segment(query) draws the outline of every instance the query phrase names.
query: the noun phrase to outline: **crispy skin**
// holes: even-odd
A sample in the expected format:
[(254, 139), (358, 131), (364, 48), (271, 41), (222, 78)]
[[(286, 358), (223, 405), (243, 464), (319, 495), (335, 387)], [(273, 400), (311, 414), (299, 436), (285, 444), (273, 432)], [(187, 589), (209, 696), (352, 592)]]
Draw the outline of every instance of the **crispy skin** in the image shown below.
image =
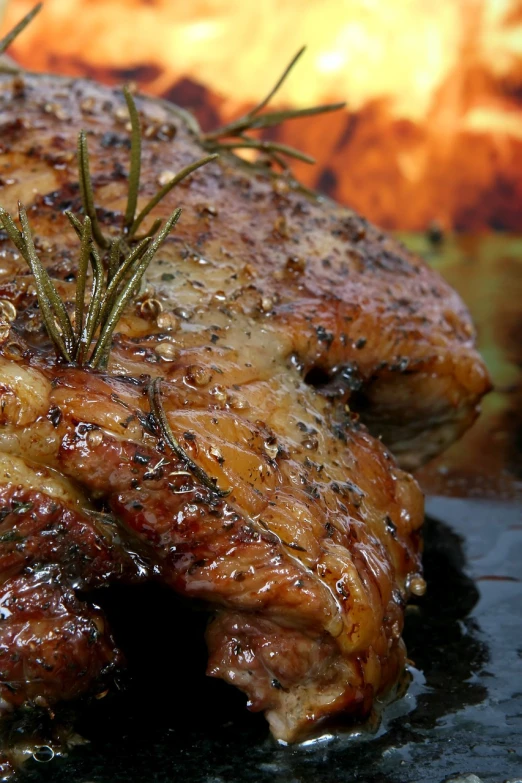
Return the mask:
[[(418, 259), (344, 208), (308, 196), (280, 181), (224, 158), (171, 194), (156, 214), (164, 215), (181, 201), (185, 208), (178, 232), (163, 246), (147, 277), (148, 290), (122, 318), (107, 374), (57, 365), (41, 323), (30, 276), (13, 248), (3, 239), (0, 298), (14, 304), (18, 312), (0, 349), (0, 491), (38, 494), (39, 510), (23, 520), (21, 550), (7, 546), (3, 574), (5, 589), (21, 590), (35, 568), (53, 567), (48, 583), (60, 612), (77, 613), (79, 629), (85, 629), (99, 611), (73, 603), (72, 588), (152, 578), (217, 609), (208, 631), (209, 673), (234, 683), (247, 693), (251, 709), (265, 711), (275, 737), (294, 742), (336, 714), (367, 715), (375, 696), (391, 688), (403, 667), (402, 614), (413, 578), (420, 573), (420, 535), (424, 502), (416, 482), (399, 468), (384, 445), (370, 435), (353, 410), (359, 406), (373, 429), (397, 450), (403, 464), (414, 465), (441, 449), (471, 423), (489, 379), (473, 347), (470, 320), (458, 297)], [(121, 96), (89, 84), (44, 77), (26, 77), (24, 91), (2, 79), (2, 206), (12, 210), (19, 198), (25, 202), (40, 252), (61, 293), (72, 306), (78, 244), (60, 211), (80, 206), (73, 151), (77, 128), (87, 128), (100, 218), (108, 228), (119, 221), (125, 202), (128, 150)], [(201, 149), (183, 114), (158, 102), (142, 101), (144, 136), (142, 202), (155, 192), (158, 177), (201, 156)], [(154, 377), (162, 377), (161, 396), (171, 428), (190, 456), (231, 493), (224, 499), (199, 484), (168, 448), (150, 412), (147, 388)], [(80, 692), (97, 689), (99, 676), (119, 660), (111, 637), (100, 633), (94, 641)], [(76, 697), (79, 685), (59, 676), (53, 693), (41, 693), (48, 702)], [(92, 505), (111, 513), (123, 536), (93, 523)], [(42, 524), (48, 504), (57, 505), (56, 523)], [(35, 701), (39, 679), (31, 677), (25, 701)], [(83, 661), (83, 630), (78, 631), (73, 653)], [(58, 648), (69, 640), (57, 630)], [(7, 506), (10, 526), (18, 511)]]
[[(209, 673), (233, 681), (248, 693), (251, 709), (265, 710), (275, 736), (294, 741), (337, 712), (366, 715), (375, 696), (393, 685), (405, 659), (400, 633), (409, 577), (420, 572), (418, 529), (422, 520), (422, 497), (414, 480), (394, 465), (389, 453), (356, 422), (334, 420), (329, 402), (302, 383), (296, 396), (297, 371), (289, 370), (270, 382), (234, 383), (234, 398), (216, 399), (214, 385), (190, 390), (196, 349), (188, 348), (168, 370), (158, 363), (150, 364), (151, 373), (167, 376), (162, 388), (165, 411), (185, 448), (232, 493), (225, 500), (198, 484), (151, 427), (146, 389), (150, 378), (113, 377), (50, 364), (44, 352), (25, 351), (16, 364), (17, 374), (31, 371), (33, 384), (18, 393), (17, 420), (36, 415), (32, 430), (50, 423), (55, 451), (45, 453), (46, 465), (78, 483), (87, 497), (104, 503), (137, 546), (152, 575), (181, 594), (222, 608), (208, 635), (210, 654)], [(43, 519), (45, 504), (25, 510), (16, 530), (30, 559), (56, 561), (61, 584), (90, 585), (122, 578), (138, 579), (147, 569), (133, 573), (123, 542), (95, 537), (84, 521), (86, 500), (79, 498), (80, 511), (75, 516), (49, 503), (58, 522)], [(14, 464), (30, 465), (35, 447), (23, 439), (28, 426), (4, 422), (4, 444), (16, 452), (3, 456)], [(121, 340), (114, 358), (123, 365), (126, 353), (134, 354), (135, 344)], [(6, 574), (24, 564), (17, 550), (14, 566), (7, 550), (5, 561)], [(47, 547), (38, 549), (31, 543), (42, 529), (46, 534)], [(222, 387), (232, 389), (227, 377), (227, 360), (220, 363)], [(59, 691), (61, 698), (73, 698), (77, 692), (65, 683)], [(37, 388), (40, 416), (31, 408)], [(12, 531), (16, 509), (4, 518)], [(140, 347), (152, 351), (155, 341), (140, 341)], [(96, 671), (85, 686), (98, 687)], [(238, 410), (232, 406), (240, 393), (244, 404)], [(67, 538), (64, 544), (53, 535), (57, 529)], [(24, 484), (29, 487), (36, 482), (30, 473)], [(94, 558), (93, 543), (102, 551)], [(255, 677), (249, 673), (255, 660)]]
[[(31, 473), (20, 460), (3, 455), (3, 469), (16, 473), (16, 484), (1, 484), (0, 490), (0, 714), (9, 715), (17, 707), (33, 705), (41, 707), (76, 698), (97, 687), (102, 692), (109, 675), (122, 664), (122, 657), (113, 640), (101, 611), (78, 600), (72, 588), (84, 590), (105, 585), (109, 581), (139, 582), (146, 574), (144, 567), (122, 544), (118, 532), (64, 504), (63, 498), (36, 491), (31, 485)], [(40, 483), (45, 487), (45, 471), (40, 471)]]
[(102, 692), (104, 678), (121, 664), (121, 658), (100, 611), (79, 601), (72, 590), (63, 586), (48, 570), (33, 574), (27, 574), (7, 582), (2, 587), (2, 622), (0, 626), (0, 706), (3, 714), (10, 714), (14, 708), (36, 706), (43, 708), (61, 701), (74, 699), (93, 689), (93, 682)]

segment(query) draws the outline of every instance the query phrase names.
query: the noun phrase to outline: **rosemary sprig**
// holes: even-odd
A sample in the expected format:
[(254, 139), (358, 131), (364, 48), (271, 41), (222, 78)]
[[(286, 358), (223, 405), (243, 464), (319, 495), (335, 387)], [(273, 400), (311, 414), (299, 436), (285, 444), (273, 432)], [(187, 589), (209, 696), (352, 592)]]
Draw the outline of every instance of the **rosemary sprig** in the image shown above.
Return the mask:
[[(107, 298), (107, 307), (101, 306), (102, 313), (100, 335), (89, 364), (93, 367), (106, 366), (108, 355), (109, 341), (125, 307), (138, 286), (148, 265), (164, 240), (178, 220), (182, 209), (176, 209), (167, 220), (164, 227), (153, 242), (145, 250), (143, 256), (137, 255), (137, 262), (128, 265), (129, 275), (124, 275), (122, 287), (118, 289)], [(148, 239), (140, 244), (140, 249), (150, 241)]]
[[(145, 237), (138, 241), (136, 232), (146, 217), (173, 187), (197, 169), (218, 156), (213, 154), (188, 165), (160, 189), (136, 217), (141, 165), (141, 132), (138, 113), (133, 98), (128, 90), (123, 90), (131, 119), (131, 163), (129, 177), (129, 189), (122, 235), (110, 241), (104, 236), (97, 217), (85, 130), (80, 132), (78, 142), (79, 181), (84, 213), (83, 223), (71, 212), (65, 213), (80, 240), (80, 246), (74, 308), (74, 329), (64, 303), (36, 252), (29, 225), (25, 208), (19, 204), (20, 232), (11, 216), (0, 206), (0, 223), (29, 266), (34, 276), (36, 292), (45, 326), (59, 357), (65, 362), (99, 369), (107, 366), (112, 336), (123, 311), (139, 285), (145, 271), (155, 254), (178, 220), (182, 210), (177, 209), (172, 213), (160, 231), (162, 220), (156, 220)], [(92, 271), (92, 282), (89, 304), (85, 307), (85, 298), (89, 263)], [(18, 32), (26, 25), (39, 9), (35, 8), (18, 26)], [(107, 251), (104, 265), (95, 244), (103, 251)], [(97, 339), (91, 351), (96, 332)], [(8, 42), (13, 39), (14, 30)]]
[(309, 163), (315, 163), (315, 159), (290, 146), (269, 140), (258, 139), (247, 135), (247, 131), (267, 129), (278, 125), (287, 120), (338, 110), (345, 106), (344, 102), (320, 105), (303, 109), (292, 109), (261, 113), (278, 91), (305, 50), (303, 46), (293, 58), (266, 97), (245, 115), (209, 133), (202, 134), (200, 138), (204, 147), (210, 151), (228, 150), (232, 151), (246, 148), (255, 149), (266, 154), (269, 158), (283, 169), (287, 170), (288, 166), (282, 155), (297, 159)]
[[(84, 214), (83, 222), (70, 211), (64, 212), (80, 240), (80, 246), (74, 305), (74, 328), (64, 303), (36, 252), (25, 208), (19, 203), (19, 218), (22, 230), (18, 229), (12, 217), (0, 206), (0, 223), (29, 266), (34, 276), (36, 292), (45, 326), (59, 358), (68, 363), (98, 369), (107, 367), (113, 332), (126, 306), (136, 291), (147, 268), (155, 254), (179, 219), (182, 210), (177, 209), (169, 216), (162, 228), (162, 220), (156, 219), (144, 238), (137, 238), (136, 233), (146, 217), (174, 186), (205, 164), (216, 158), (218, 154), (211, 154), (186, 166), (155, 194), (141, 211), (136, 215), (141, 169), (141, 131), (138, 113), (132, 96), (126, 88), (124, 92), (131, 121), (131, 156), (128, 197), (121, 236), (110, 240), (104, 236), (97, 218), (86, 133), (82, 129), (78, 139), (79, 182)], [(89, 303), (85, 304), (89, 264), (91, 268), (92, 280)], [(23, 20), (25, 26), (39, 9), (37, 8)]]
[[(210, 154), (186, 166), (156, 193), (136, 216), (140, 183), (142, 137), (139, 116), (134, 99), (128, 88), (124, 88), (123, 92), (128, 107), (131, 125), (131, 146), (127, 201), (123, 224), (122, 234), (119, 239), (121, 246), (128, 246), (139, 239), (136, 234), (143, 221), (160, 201), (179, 183), (199, 168), (218, 157), (217, 153)], [(80, 188), (83, 210), (91, 220), (93, 236), (100, 249), (105, 250), (111, 246), (111, 242), (103, 233), (97, 217), (95, 204), (86, 134), (82, 129), (78, 138), (78, 159)], [(157, 218), (145, 236), (154, 237), (163, 222)]]
[(5, 51), (18, 36), (27, 26), (41, 9), (43, 4), (40, 1), (32, 10), (28, 12), (16, 26), (5, 36), (0, 41), (0, 55), (4, 53)]
[(181, 446), (173, 433), (164, 410), (161, 399), (161, 387), (162, 379), (158, 377), (153, 380), (149, 386), (149, 401), (150, 409), (159, 428), (162, 436), (165, 441), (176, 455), (185, 465), (190, 472), (206, 487), (220, 497), (225, 497), (229, 495), (232, 490), (222, 490), (218, 488), (216, 480), (212, 478), (198, 465), (194, 462)]
[[(180, 209), (176, 209), (166, 221), (163, 228), (155, 239), (148, 237), (130, 251), (111, 278), (104, 274), (102, 263), (94, 244), (90, 217), (86, 216), (83, 223), (70, 212), (65, 213), (81, 240), (74, 310), (75, 322), (73, 329), (66, 307), (36, 252), (25, 208), (19, 204), (19, 218), (22, 230), (18, 230), (11, 216), (0, 206), (0, 222), (3, 227), (28, 264), (34, 277), (37, 296), (45, 326), (59, 357), (67, 363), (99, 369), (106, 368), (113, 332), (126, 306), (133, 295), (153, 257), (182, 214)], [(88, 262), (92, 267), (93, 281), (89, 304), (85, 309), (85, 294)], [(98, 337), (91, 351), (91, 345), (97, 331)]]

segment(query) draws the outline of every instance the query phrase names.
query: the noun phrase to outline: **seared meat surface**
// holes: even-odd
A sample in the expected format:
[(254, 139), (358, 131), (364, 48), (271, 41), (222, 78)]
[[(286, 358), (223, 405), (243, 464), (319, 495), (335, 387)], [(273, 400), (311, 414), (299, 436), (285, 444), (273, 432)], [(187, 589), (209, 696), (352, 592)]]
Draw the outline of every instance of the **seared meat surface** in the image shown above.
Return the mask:
[[(28, 417), (32, 401), (24, 392), (39, 389), (42, 414), (34, 422), (48, 428), (46, 466), (83, 487), (84, 498), (73, 497), (61, 486), (63, 500), (33, 492), (34, 475), (17, 474), (16, 505), (6, 500), (4, 574), (24, 574), (36, 562), (40, 570), (53, 561), (60, 571), (60, 583), (84, 589), (115, 580), (136, 581), (151, 576), (182, 594), (221, 607), (209, 629), (210, 673), (238, 684), (248, 694), (253, 708), (266, 710), (275, 735), (286, 740), (298, 739), (323, 717), (344, 710), (366, 715), (375, 695), (393, 684), (403, 664), (402, 611), (412, 577), (420, 572), (418, 529), (422, 520), (422, 498), (414, 479), (395, 466), (388, 452), (355, 421), (334, 419), (329, 402), (300, 381), (296, 370), (288, 370), (271, 380), (230, 384), (226, 359), (221, 361), (219, 400), (213, 385), (190, 389), (198, 348), (181, 349), (176, 362), (154, 362), (146, 376), (111, 376), (42, 362), (42, 355), (16, 343), (25, 360), (16, 364), (21, 376), (29, 363), (33, 386), (20, 390), (18, 416)], [(188, 452), (231, 493), (225, 499), (198, 483), (166, 445), (148, 418), (150, 378), (161, 373), (164, 410)], [(23, 442), (27, 427), (5, 422), (2, 434), (16, 454), (4, 455), (14, 465), (32, 464), (33, 442)], [(140, 553), (132, 556), (127, 541), (88, 512), (91, 503), (101, 503)], [(114, 349), (113, 361), (123, 364), (137, 346), (123, 341)], [(164, 343), (143, 337), (139, 347), (151, 352)], [(62, 698), (77, 696), (78, 681)], [(95, 637), (92, 650), (108, 643)]]
[[(419, 529), (423, 518), (423, 497), (414, 479), (394, 462), (411, 468), (438, 452), (470, 426), (489, 380), (475, 349), (469, 316), (455, 293), (417, 258), (346, 209), (305, 194), (288, 183), (224, 157), (173, 191), (154, 213), (164, 217), (180, 202), (185, 212), (146, 274), (145, 288), (120, 320), (107, 371), (98, 372), (57, 363), (40, 316), (32, 277), (15, 248), (1, 234), (0, 311), (3, 315), (0, 351), (0, 666), (4, 715), (26, 703), (44, 707), (100, 689), (122, 659), (100, 610), (85, 605), (74, 593), (118, 581), (157, 580), (215, 611), (208, 630), (209, 672), (238, 686), (248, 695), (250, 708), (265, 711), (275, 737), (294, 742), (336, 714), (368, 715), (375, 697), (394, 686), (406, 660), (401, 634), (407, 595), (422, 590)], [(79, 127), (87, 130), (100, 221), (108, 232), (120, 223), (127, 191), (128, 133), (121, 95), (85, 82), (24, 75), (23, 81), (1, 77), (1, 205), (10, 211), (24, 201), (40, 255), (72, 313), (79, 244), (62, 213), (64, 209), (81, 207), (74, 150)], [(139, 99), (144, 135), (141, 199), (145, 203), (171, 174), (202, 155), (192, 123), (178, 109)], [(201, 483), (169, 446), (151, 410), (151, 392), (159, 395), (169, 425), (182, 447), (227, 496)]]
[[(302, 371), (342, 404), (352, 396), (374, 435), (383, 437), (402, 465), (411, 470), (446, 447), (466, 430), (477, 415), (477, 403), (490, 386), (486, 371), (473, 346), (474, 334), (469, 315), (456, 293), (421, 260), (352, 212), (324, 199), (312, 199), (289, 187), (285, 180), (256, 174), (224, 156), (175, 190), (153, 215), (163, 217), (181, 203), (184, 216), (147, 278), (161, 301), (188, 315), (192, 330), (207, 330), (207, 343), (213, 326), (221, 344), (230, 344), (231, 315), (244, 315), (243, 346), (248, 356), (255, 352), (255, 337), (249, 335), (248, 319), (268, 330), (280, 344), (279, 355), (292, 356)], [(127, 193), (128, 147), (127, 115), (120, 96), (90, 84), (44, 77), (26, 77), (23, 91), (5, 76), (2, 83), (2, 206), (13, 212), (19, 199), (30, 209), (30, 218), (50, 267), (60, 279), (66, 277), (78, 254), (77, 239), (60, 211), (80, 206), (75, 150), (78, 128), (87, 130), (100, 220), (109, 228), (121, 215)], [(178, 112), (157, 100), (140, 103), (145, 111), (141, 198), (143, 205), (173, 173), (202, 156), (203, 149)]]

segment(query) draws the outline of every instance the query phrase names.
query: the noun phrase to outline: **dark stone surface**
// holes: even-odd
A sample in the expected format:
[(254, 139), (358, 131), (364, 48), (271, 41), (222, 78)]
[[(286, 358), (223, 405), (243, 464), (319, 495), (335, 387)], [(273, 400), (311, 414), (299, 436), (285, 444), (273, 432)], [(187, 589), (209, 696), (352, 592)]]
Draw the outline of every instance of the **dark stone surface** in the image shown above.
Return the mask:
[[(204, 678), (205, 650), (201, 640), (206, 618), (173, 605), (159, 589), (122, 591), (118, 595), (100, 596), (125, 647), (135, 651), (129, 663), (133, 679), (128, 689), (93, 706), (78, 728), (90, 743), (48, 763), (28, 762), (24, 776), (25, 781), (61, 783), (306, 783), (440, 783), (457, 774), (474, 773), (486, 783), (500, 783), (522, 775), (522, 513), (516, 505), (489, 501), (434, 497), (427, 504), (425, 567), (429, 592), (408, 610), (405, 636), (412, 661), (413, 682), (406, 696), (385, 709), (380, 728), (350, 733), (349, 729), (323, 742), (299, 747), (278, 747), (269, 737), (263, 717), (246, 713), (243, 697), (222, 683)], [(122, 617), (122, 600), (128, 609)]]

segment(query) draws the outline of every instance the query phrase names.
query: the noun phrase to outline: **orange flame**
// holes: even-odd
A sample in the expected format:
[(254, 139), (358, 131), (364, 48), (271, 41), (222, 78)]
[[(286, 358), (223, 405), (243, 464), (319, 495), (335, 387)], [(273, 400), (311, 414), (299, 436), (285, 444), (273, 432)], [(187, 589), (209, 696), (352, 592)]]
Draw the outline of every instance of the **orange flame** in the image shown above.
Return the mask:
[[(277, 130), (277, 138), (317, 157), (319, 166), (311, 168), (299, 163), (294, 169), (301, 180), (354, 207), (384, 227), (422, 230), (432, 221), (461, 230), (492, 228), (522, 229), (522, 4), (514, 0), (396, 0), (390, 4), (372, 0), (311, 0), (305, 4), (290, 0), (267, 0), (256, 4), (222, 0), (194, 0), (187, 4), (161, 0), (46, 0), (44, 10), (12, 47), (11, 55), (28, 69), (81, 76), (88, 75), (110, 84), (133, 79), (147, 92), (168, 97), (194, 110), (205, 129), (230, 120), (265, 93), (303, 42), (309, 42), (309, 49), (277, 97), (281, 105), (297, 107), (346, 99), (350, 107), (345, 112), (288, 123)], [(11, 0), (3, 23), (6, 31), (34, 4), (32, 0)]]

